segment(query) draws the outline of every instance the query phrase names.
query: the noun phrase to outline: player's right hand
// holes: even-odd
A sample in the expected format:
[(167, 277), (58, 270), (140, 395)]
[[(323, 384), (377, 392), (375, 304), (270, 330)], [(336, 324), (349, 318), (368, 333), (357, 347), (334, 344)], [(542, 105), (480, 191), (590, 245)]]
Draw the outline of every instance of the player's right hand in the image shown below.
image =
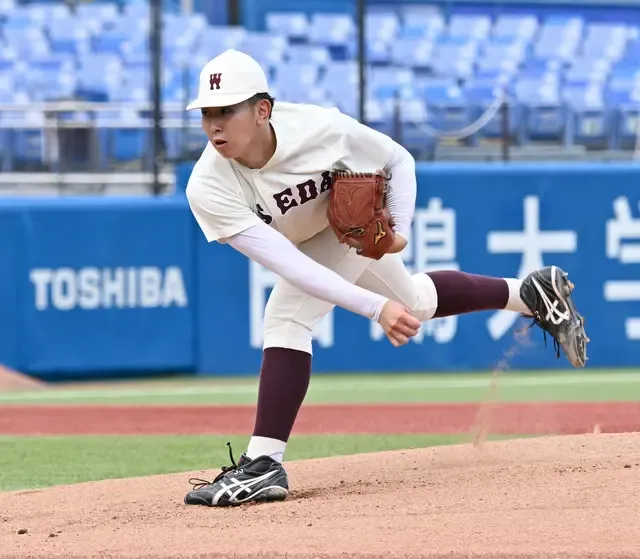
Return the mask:
[(395, 301), (388, 300), (383, 307), (378, 321), (391, 343), (396, 347), (402, 346), (408, 342), (410, 338), (416, 335), (420, 328), (421, 324), (419, 320), (411, 315), (410, 311), (403, 305)]

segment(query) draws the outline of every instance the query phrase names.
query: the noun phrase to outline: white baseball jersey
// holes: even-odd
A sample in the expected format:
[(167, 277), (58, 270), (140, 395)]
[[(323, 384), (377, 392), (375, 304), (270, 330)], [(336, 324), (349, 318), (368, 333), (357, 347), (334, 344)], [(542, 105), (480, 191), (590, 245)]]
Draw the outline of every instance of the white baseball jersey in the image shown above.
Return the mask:
[(194, 216), (208, 241), (226, 242), (311, 295), (344, 307), (370, 318), (376, 318), (386, 299), (356, 286), (308, 258), (293, 246), (310, 239), (328, 227), (327, 210), (331, 171), (336, 168), (358, 172), (371, 172), (382, 169), (391, 174), (388, 202), (390, 211), (395, 220), (397, 233), (408, 239), (414, 209), (416, 193), (415, 164), (409, 153), (389, 137), (361, 124), (356, 120), (333, 108), (276, 102), (271, 120), (277, 141), (276, 151), (267, 164), (258, 170), (221, 157), (209, 143), (194, 168), (187, 189), (187, 197)]

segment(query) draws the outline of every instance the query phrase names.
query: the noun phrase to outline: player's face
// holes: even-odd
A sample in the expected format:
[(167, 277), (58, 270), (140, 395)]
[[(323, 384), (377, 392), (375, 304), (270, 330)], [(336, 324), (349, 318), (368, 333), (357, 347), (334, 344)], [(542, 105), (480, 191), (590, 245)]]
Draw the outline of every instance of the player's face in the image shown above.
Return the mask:
[(245, 102), (239, 104), (225, 107), (206, 108), (202, 109), (202, 127), (213, 147), (217, 150), (219, 154), (228, 159), (241, 158), (248, 150), (256, 134), (259, 123), (257, 116), (256, 106), (249, 103)]

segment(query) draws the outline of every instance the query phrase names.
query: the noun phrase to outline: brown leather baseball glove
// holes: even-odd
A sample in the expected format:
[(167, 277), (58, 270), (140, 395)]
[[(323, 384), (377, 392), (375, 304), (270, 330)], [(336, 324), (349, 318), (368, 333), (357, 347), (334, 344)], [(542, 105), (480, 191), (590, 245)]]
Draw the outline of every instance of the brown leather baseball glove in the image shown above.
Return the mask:
[(395, 240), (394, 223), (386, 205), (387, 178), (381, 170), (371, 173), (355, 173), (347, 171), (334, 170), (328, 209), (328, 218), (330, 225), (340, 241), (356, 248), (359, 255), (378, 260), (385, 254)]

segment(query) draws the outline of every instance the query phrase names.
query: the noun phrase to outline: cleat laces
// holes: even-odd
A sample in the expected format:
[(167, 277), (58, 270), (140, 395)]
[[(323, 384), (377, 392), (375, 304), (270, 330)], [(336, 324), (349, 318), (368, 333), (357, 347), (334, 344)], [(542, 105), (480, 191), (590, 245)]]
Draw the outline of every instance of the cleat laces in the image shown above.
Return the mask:
[(234, 458), (232, 450), (231, 444), (232, 443), (228, 442), (226, 443), (229, 448), (229, 455), (232, 466), (222, 466), (221, 471), (216, 477), (213, 481), (210, 481), (199, 478), (190, 478), (189, 482), (194, 488), (194, 490), (202, 489), (202, 488), (213, 485), (221, 479), (230, 472), (237, 470), (238, 466)]

